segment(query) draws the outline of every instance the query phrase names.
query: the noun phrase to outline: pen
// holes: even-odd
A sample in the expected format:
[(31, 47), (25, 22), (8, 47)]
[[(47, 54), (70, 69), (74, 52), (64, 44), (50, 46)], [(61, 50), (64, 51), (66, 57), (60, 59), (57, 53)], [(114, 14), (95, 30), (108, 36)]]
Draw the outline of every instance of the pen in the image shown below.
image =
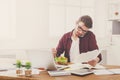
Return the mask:
[(82, 62), (82, 64), (88, 64), (88, 62)]
[(69, 68), (71, 67), (63, 67), (65, 68), (60, 68), (60, 70), (64, 70)]

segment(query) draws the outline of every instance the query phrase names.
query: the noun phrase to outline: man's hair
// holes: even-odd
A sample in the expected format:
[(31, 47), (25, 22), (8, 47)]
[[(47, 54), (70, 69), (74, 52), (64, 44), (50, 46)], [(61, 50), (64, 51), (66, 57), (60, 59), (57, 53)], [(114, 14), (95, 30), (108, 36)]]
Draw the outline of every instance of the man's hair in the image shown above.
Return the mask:
[(84, 23), (86, 27), (91, 28), (92, 28), (93, 22), (92, 23), (92, 18), (90, 16), (86, 15), (83, 16), (82, 16), (78, 19), (77, 23), (82, 22)]

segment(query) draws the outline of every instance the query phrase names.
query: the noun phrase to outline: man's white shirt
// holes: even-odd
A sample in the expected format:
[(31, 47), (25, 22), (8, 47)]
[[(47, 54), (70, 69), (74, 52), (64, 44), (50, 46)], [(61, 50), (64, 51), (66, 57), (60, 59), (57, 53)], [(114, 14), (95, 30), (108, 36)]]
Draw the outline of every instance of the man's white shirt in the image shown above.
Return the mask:
[(76, 62), (76, 57), (80, 55), (79, 50), (79, 39), (78, 37), (75, 41), (71, 36), (72, 42), (70, 50), (70, 60), (73, 64), (74, 63)]

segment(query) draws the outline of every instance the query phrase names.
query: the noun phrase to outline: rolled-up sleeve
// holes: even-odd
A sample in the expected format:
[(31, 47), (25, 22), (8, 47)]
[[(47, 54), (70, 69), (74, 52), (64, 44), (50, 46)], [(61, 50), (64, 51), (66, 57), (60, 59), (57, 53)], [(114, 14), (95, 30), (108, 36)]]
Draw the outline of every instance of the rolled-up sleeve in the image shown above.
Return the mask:
[[(92, 33), (89, 37), (89, 49), (90, 51), (98, 49), (98, 47), (94, 33), (93, 35)], [(102, 58), (101, 52), (97, 57), (100, 59), (99, 62), (103, 59)]]

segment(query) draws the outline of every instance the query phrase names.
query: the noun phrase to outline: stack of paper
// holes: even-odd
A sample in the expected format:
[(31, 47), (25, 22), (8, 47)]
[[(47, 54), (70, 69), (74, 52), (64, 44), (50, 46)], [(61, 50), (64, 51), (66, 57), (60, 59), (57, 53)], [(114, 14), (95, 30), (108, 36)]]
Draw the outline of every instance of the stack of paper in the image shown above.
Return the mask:
[(48, 71), (49, 75), (52, 76), (60, 76), (71, 75), (71, 73), (67, 71)]

